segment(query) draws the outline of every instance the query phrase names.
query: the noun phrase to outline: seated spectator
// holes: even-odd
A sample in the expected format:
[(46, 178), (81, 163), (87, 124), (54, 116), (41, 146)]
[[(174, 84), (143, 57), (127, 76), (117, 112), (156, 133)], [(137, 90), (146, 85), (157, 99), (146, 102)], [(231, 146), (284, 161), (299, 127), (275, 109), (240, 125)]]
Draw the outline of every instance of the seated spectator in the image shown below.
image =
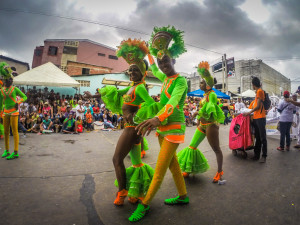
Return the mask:
[(117, 119), (118, 121), (117, 115), (112, 113), (111, 111), (107, 110), (108, 114), (107, 112), (107, 120), (110, 121), (115, 127), (117, 124)]
[(41, 130), (40, 130), (42, 122), (42, 118), (41, 117), (37, 117), (37, 119), (33, 126), (31, 131), (35, 133), (41, 134)]
[(76, 119), (79, 115), (81, 118), (82, 119), (83, 119), (85, 110), (83, 105), (82, 104), (82, 100), (80, 100), (79, 99), (78, 104), (75, 109), (76, 109)]
[(108, 120), (108, 116), (109, 112), (106, 110), (104, 113), (103, 117), (104, 121), (104, 127), (106, 128), (110, 128), (114, 129), (115, 128), (110, 120)]
[(85, 109), (84, 116), (87, 112), (87, 109), (91, 109), (90, 110), (93, 117), (94, 112), (93, 114), (93, 110), (92, 106), (91, 106), (89, 101), (88, 100), (85, 104), (84, 109)]
[(101, 104), (100, 111), (100, 121), (103, 122), (104, 120), (103, 116), (105, 111), (106, 111), (105, 106), (105, 104)]
[(36, 122), (38, 117), (39, 117), (36, 112), (34, 113), (33, 114), (31, 118), (33, 123), (33, 126)]
[(60, 110), (63, 116), (66, 112), (67, 108), (64, 102), (62, 102), (61, 105)]
[(39, 101), (38, 110), (37, 108), (39, 116), (43, 117), (43, 113), (42, 115), (44, 105), (42, 100)]
[(41, 128), (40, 127), (41, 132), (44, 130), (50, 130), (52, 126), (53, 122), (50, 120), (48, 115), (46, 113), (44, 120), (42, 121)]
[(72, 102), (72, 104), (70, 103), (72, 107), (72, 109), (76, 109), (76, 108), (78, 105), (78, 101), (75, 99), (73, 99)]
[(77, 127), (77, 131), (78, 133), (82, 133), (83, 131), (83, 122), (80, 116), (78, 116), (76, 122)]
[(99, 105), (97, 102), (96, 104), (93, 108), (94, 116), (95, 121), (99, 121), (100, 119), (100, 110)]
[(65, 119), (63, 123), (63, 133), (77, 133), (77, 127), (75, 121), (74, 117), (73, 119), (73, 115), (71, 112), (68, 117), (68, 118)]
[(19, 119), (19, 120), (24, 126), (25, 122), (26, 117), (24, 112), (20, 112)]
[(60, 120), (60, 117), (58, 116), (54, 119), (52, 127), (54, 129), (55, 133), (59, 133), (60, 132), (62, 128), (62, 124)]
[(119, 115), (117, 123), (118, 123), (118, 129), (123, 129), (124, 128), (124, 124), (123, 117), (122, 115)]
[(44, 106), (42, 110), (42, 113), (45, 118), (46, 116), (47, 115), (51, 118), (53, 118), (53, 112), (51, 107), (47, 101), (46, 103), (45, 101)]
[[(66, 111), (64, 115), (64, 118), (68, 118), (70, 113), (71, 113), (72, 108), (71, 107), (70, 105), (67, 105)], [(72, 114), (73, 116), (73, 113)]]
[(28, 130), (26, 131), (30, 131), (33, 125), (33, 120), (32, 122), (31, 116), (29, 112), (27, 112), (26, 117), (24, 123), (24, 127)]
[(27, 103), (25, 104), (26, 103), (21, 103), (19, 107), (19, 112), (24, 114), (25, 116), (28, 110), (28, 104)]
[(58, 114), (59, 108), (60, 108), (55, 101), (52, 103), (52, 110), (53, 114), (51, 118), (52, 119), (54, 120), (55, 119), (57, 114)]
[(34, 102), (30, 102), (29, 106), (28, 107), (28, 111), (31, 116), (34, 115), (32, 114), (37, 112), (37, 110), (36, 108), (33, 103)]

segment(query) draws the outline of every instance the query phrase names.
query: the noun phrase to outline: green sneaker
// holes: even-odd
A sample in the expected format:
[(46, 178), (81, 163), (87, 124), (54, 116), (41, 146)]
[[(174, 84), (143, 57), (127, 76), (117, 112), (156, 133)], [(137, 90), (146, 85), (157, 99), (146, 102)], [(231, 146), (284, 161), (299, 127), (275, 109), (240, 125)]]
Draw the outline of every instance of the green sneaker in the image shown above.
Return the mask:
[(129, 218), (129, 221), (132, 222), (136, 222), (142, 219), (148, 212), (150, 208), (149, 206), (145, 208), (142, 204), (138, 204), (138, 207), (137, 208), (132, 214)]
[(2, 153), (2, 158), (4, 158), (10, 155), (9, 151), (5, 150), (4, 151), (3, 155)]
[(182, 200), (181, 198), (180, 200), (180, 196), (178, 196), (175, 198), (165, 199), (164, 203), (168, 205), (172, 205), (183, 204), (188, 204), (189, 202), (189, 197), (186, 197), (186, 198)]
[(9, 156), (5, 158), (8, 160), (10, 160), (15, 159), (19, 157), (19, 154), (13, 153)]

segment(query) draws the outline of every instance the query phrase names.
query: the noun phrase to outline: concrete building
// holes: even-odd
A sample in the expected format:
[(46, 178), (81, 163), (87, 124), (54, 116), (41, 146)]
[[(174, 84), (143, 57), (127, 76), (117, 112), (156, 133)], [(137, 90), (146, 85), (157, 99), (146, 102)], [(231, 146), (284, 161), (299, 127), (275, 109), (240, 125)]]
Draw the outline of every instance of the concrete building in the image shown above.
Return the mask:
[(87, 39), (46, 39), (44, 42), (44, 46), (39, 46), (35, 48), (33, 57), (32, 68), (34, 68), (47, 62), (51, 62), (60, 68), (65, 72), (68, 73), (67, 68), (68, 61), (77, 62), (103, 67), (110, 68), (113, 73), (121, 72), (127, 69), (128, 65), (126, 61), (122, 58), (118, 58), (116, 55), (116, 49)]
[(16, 72), (19, 74), (23, 73), (24, 72), (29, 70), (30, 68), (28, 63), (24, 62), (8, 57), (1, 55), (0, 56), (0, 62), (5, 62), (11, 66), (16, 68)]
[[(235, 76), (228, 78), (228, 91), (237, 94), (239, 89), (241, 93), (249, 89), (253, 90), (252, 89), (251, 76), (256, 76), (260, 79), (262, 84), (262, 88), (271, 95), (273, 94), (280, 96), (286, 90), (291, 91), (291, 81), (286, 77), (265, 63), (261, 60), (255, 60), (241, 60), (235, 61)], [(213, 73), (217, 79), (218, 83), (218, 89), (222, 89), (223, 74), (222, 71)]]

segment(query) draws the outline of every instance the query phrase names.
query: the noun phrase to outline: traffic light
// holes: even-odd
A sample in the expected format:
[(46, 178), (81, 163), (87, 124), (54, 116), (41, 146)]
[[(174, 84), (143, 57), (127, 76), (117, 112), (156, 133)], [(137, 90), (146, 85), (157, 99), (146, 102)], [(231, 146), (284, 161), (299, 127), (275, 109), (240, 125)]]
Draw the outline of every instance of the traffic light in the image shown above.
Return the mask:
[(240, 87), (237, 88), (237, 93), (240, 94)]

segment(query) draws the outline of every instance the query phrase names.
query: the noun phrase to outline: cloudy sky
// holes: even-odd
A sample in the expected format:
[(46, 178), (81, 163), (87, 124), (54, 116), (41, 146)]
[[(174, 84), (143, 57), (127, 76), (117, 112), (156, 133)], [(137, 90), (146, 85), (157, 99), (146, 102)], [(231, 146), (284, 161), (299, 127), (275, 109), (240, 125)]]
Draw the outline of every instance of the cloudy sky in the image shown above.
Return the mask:
[[(261, 59), (268, 64), (292, 80), (300, 77), (300, 0), (177, 0), (62, 0), (1, 0), (0, 11), (0, 23), (2, 30), (0, 34), (0, 54), (27, 62), (31, 65), (32, 61), (33, 51), (36, 46), (43, 45), (44, 39), (57, 38), (88, 39), (114, 47), (122, 40), (130, 37), (148, 40), (154, 26), (174, 25), (178, 29), (185, 30), (185, 40), (188, 52), (181, 56), (177, 61), (176, 67), (177, 71), (193, 72), (193, 68), (200, 60), (206, 60), (212, 63), (217, 62), (221, 57), (221, 53), (226, 53), (228, 57), (235, 57), (235, 59)], [(300, 82), (294, 82), (292, 92)], [(97, 22), (100, 24), (94, 24), (90, 22)], [(89, 23), (77, 20), (89, 21)], [(110, 26), (98, 25), (105, 24)], [(114, 27), (126, 28), (120, 29)]]

